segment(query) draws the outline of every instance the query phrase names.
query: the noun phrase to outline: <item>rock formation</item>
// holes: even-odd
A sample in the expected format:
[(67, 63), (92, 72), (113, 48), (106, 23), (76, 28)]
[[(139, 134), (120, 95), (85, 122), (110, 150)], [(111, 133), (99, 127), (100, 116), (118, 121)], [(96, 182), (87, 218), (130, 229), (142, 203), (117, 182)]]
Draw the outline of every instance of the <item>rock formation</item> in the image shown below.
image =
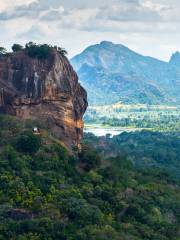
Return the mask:
[(83, 115), (87, 107), (87, 95), (85, 90), (79, 85), (77, 75), (71, 66), (67, 58), (58, 52), (56, 48), (51, 48), (49, 55), (46, 59), (42, 60), (29, 57), (26, 50), (15, 53), (9, 54), (0, 57), (0, 113), (14, 115), (23, 119), (30, 119), (42, 121), (45, 121), (53, 134), (64, 142), (69, 147), (78, 146), (82, 137), (83, 131)]

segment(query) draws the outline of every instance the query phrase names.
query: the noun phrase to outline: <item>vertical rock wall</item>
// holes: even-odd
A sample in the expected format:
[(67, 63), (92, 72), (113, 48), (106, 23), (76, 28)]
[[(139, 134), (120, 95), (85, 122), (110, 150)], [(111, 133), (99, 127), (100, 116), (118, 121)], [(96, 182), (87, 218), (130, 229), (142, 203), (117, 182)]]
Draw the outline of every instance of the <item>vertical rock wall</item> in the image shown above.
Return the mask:
[(52, 133), (70, 147), (75, 145), (79, 145), (83, 132), (83, 121), (82, 119), (87, 107), (87, 96), (86, 91), (82, 88), (78, 82), (78, 78), (72, 67), (66, 57), (62, 56), (56, 49), (52, 48), (48, 58), (44, 60), (33, 59), (28, 56), (25, 50), (17, 53), (10, 54), (6, 56), (0, 57), (0, 113), (10, 114), (25, 119), (34, 119), (40, 121), (45, 121)]

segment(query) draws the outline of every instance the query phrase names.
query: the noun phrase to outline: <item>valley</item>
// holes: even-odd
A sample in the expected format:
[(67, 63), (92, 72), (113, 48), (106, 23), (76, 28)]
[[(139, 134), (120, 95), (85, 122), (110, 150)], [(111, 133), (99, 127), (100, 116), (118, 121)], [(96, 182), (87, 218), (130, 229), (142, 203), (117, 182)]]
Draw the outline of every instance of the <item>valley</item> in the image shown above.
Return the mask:
[(123, 127), (114, 127), (107, 125), (90, 124), (86, 124), (85, 127), (84, 132), (87, 133), (91, 133), (98, 137), (109, 135), (111, 137), (118, 135), (124, 132), (130, 132), (139, 131), (143, 130), (141, 128)]
[(88, 109), (84, 118), (86, 126), (93, 128), (99, 129), (106, 128), (118, 129), (124, 131), (132, 131), (136, 130), (147, 129), (155, 131), (178, 132), (180, 131), (180, 106), (160, 105), (134, 104), (127, 104), (117, 103), (115, 104), (100, 106), (90, 106)]
[(117, 104), (98, 106), (90, 106), (87, 111), (84, 118), (85, 122), (85, 129), (84, 142), (94, 148), (105, 158), (110, 157), (125, 156), (132, 162), (135, 167), (142, 169), (153, 167), (161, 169), (164, 169), (170, 173), (172, 178), (180, 178), (180, 160), (179, 156), (180, 142), (180, 106), (161, 105), (131, 104), (115, 103)]

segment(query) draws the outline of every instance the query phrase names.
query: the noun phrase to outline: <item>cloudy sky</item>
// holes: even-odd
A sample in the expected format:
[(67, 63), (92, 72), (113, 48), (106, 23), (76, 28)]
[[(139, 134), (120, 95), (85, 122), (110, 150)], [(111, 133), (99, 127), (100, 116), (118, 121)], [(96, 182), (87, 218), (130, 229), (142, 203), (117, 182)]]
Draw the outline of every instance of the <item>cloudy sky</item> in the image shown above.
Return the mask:
[(63, 46), (69, 51), (69, 58), (80, 52), (89, 45), (97, 43), (103, 40), (107, 40), (123, 44), (142, 54), (157, 57), (161, 59), (168, 60), (172, 53), (180, 49), (180, 0), (0, 0), (0, 22), (1, 30), (0, 45), (9, 48), (15, 42), (23, 44), (29, 41), (34, 41), (40, 43), (46, 43)]

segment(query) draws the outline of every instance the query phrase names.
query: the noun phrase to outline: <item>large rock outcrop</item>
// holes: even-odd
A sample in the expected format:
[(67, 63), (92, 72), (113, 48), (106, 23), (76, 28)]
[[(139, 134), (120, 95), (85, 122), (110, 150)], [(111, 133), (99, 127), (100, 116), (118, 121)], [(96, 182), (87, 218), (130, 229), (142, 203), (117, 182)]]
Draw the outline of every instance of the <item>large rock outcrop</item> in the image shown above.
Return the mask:
[(53, 134), (60, 139), (69, 147), (75, 145), (79, 145), (83, 132), (83, 115), (87, 107), (87, 95), (85, 90), (79, 85), (77, 75), (71, 66), (68, 60), (54, 48), (51, 48), (49, 55), (45, 60), (37, 60), (39, 59), (29, 57), (25, 50), (0, 57), (0, 113), (14, 115), (23, 119), (32, 119), (40, 121), (45, 121)]

